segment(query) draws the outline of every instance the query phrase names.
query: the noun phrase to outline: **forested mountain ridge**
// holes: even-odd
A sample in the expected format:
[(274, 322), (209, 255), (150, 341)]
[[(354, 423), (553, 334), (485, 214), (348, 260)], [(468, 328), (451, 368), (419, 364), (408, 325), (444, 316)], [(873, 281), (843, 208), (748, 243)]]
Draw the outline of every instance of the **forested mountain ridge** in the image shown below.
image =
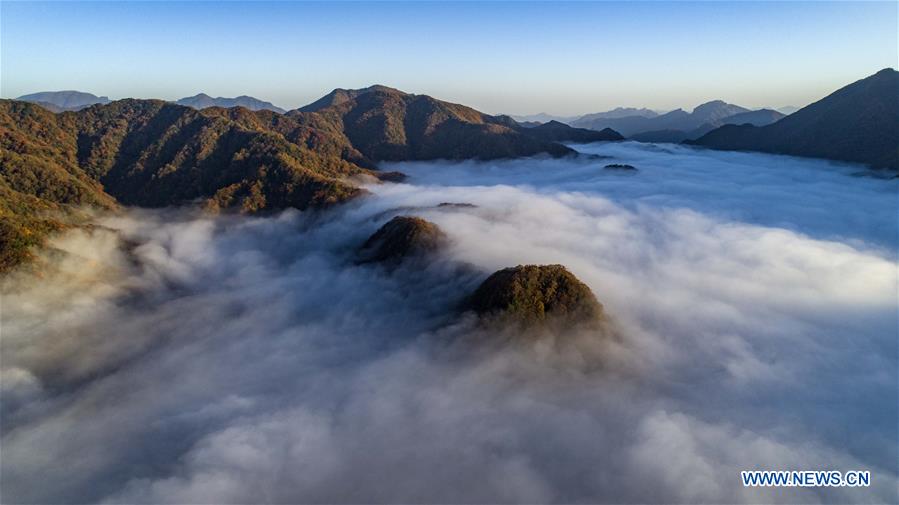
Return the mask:
[[(75, 209), (83, 206), (114, 208), (118, 203), (154, 207), (199, 202), (211, 209), (232, 209), (242, 212), (257, 212), (292, 207), (303, 209), (340, 203), (363, 192), (346, 177), (368, 171), (339, 157), (321, 154), (304, 145), (293, 144), (277, 132), (245, 122), (232, 120), (213, 109), (208, 113), (162, 101), (129, 99), (90, 107), (76, 112), (52, 113), (32, 103), (0, 100), (0, 191), (4, 196), (0, 209), (3, 227), (0, 239), (0, 269), (6, 269), (27, 257), (26, 247), (40, 242), (45, 233), (62, 227)], [(233, 113), (250, 119), (254, 114), (246, 109)]]
[(493, 159), (535, 155), (545, 153), (553, 156), (574, 155), (574, 151), (560, 144), (529, 136), (502, 118), (485, 114), (466, 106), (438, 100), (426, 95), (414, 95), (391, 88), (378, 85), (358, 90), (335, 90), (313, 104), (287, 113), (301, 124), (319, 129), (341, 132), (349, 145), (373, 162), (384, 161), (445, 159)]
[(350, 180), (354, 175), (371, 174), (379, 161), (446, 159), (490, 159), (547, 154), (555, 156), (574, 154), (567, 146), (520, 132), (527, 129), (464, 106), (382, 87), (373, 87), (364, 92), (344, 94), (312, 112), (294, 111), (283, 115), (269, 110), (211, 107), (200, 110), (160, 100), (127, 99), (56, 114), (36, 104), (10, 100), (0, 100), (0, 191), (5, 198), (0, 206), (0, 270), (5, 270), (28, 257), (28, 247), (41, 242), (45, 234), (64, 226), (80, 207), (114, 208), (120, 204), (153, 207), (198, 203), (210, 209), (253, 213), (288, 208), (319, 208), (339, 203), (365, 193)]

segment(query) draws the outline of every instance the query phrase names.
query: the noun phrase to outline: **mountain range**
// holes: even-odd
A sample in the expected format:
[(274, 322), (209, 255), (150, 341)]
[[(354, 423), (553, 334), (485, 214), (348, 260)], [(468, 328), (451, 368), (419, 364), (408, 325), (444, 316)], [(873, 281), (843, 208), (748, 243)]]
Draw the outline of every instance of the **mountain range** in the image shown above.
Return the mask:
[(682, 109), (677, 109), (660, 115), (652, 116), (639, 115), (619, 117), (596, 117), (591, 115), (585, 116), (572, 122), (571, 126), (600, 130), (606, 128), (611, 128), (628, 137), (641, 133), (672, 130), (688, 132), (707, 124), (740, 113), (749, 112), (749, 109), (717, 100), (698, 105), (693, 111), (688, 113)]
[(611, 119), (635, 116), (648, 117), (656, 117), (658, 113), (649, 109), (644, 108), (618, 107), (608, 111), (588, 114), (580, 116), (557, 116), (545, 113), (541, 113), (529, 115), (511, 115), (515, 120), (522, 123), (544, 123), (552, 121), (556, 121), (567, 124), (571, 124), (576, 121), (588, 122), (599, 119)]
[(739, 125), (726, 125), (711, 131), (698, 139), (687, 143), (716, 149), (756, 151), (864, 163), (876, 168), (899, 169), (899, 72), (893, 69), (884, 69), (871, 76), (846, 86), (818, 101), (774, 123), (765, 126)]
[(245, 107), (197, 109), (160, 100), (127, 99), (58, 114), (26, 101), (0, 100), (0, 272), (29, 258), (30, 248), (77, 218), (77, 209), (84, 206), (112, 209), (121, 204), (156, 207), (199, 202), (209, 209), (254, 213), (292, 207), (301, 209), (326, 207), (365, 194), (351, 179), (356, 175), (386, 176), (375, 169), (379, 161), (450, 159), (490, 159), (537, 155), (564, 156), (576, 153), (558, 141), (620, 140), (617, 133), (580, 130), (561, 124), (536, 129), (523, 127), (510, 118), (491, 116), (464, 106), (377, 85), (363, 90), (337, 90), (304, 109), (281, 114), (268, 110), (253, 111)]
[[(80, 207), (114, 208), (123, 205), (156, 207), (199, 203), (208, 209), (254, 213), (286, 208), (320, 208), (344, 202), (366, 193), (355, 181), (361, 176), (394, 180), (401, 175), (376, 170), (381, 161), (452, 159), (494, 159), (537, 155), (566, 156), (577, 153), (562, 143), (622, 140), (618, 131), (575, 128), (557, 121), (525, 126), (508, 116), (492, 116), (464, 106), (379, 85), (357, 90), (337, 89), (308, 106), (282, 114), (269, 110), (214, 106), (198, 109), (160, 100), (128, 99), (86, 107), (86, 102), (105, 98), (78, 94), (39, 96), (78, 110), (54, 113), (43, 106), (20, 100), (0, 100), (0, 272), (27, 259), (32, 249), (50, 233), (78, 221)], [(715, 128), (689, 144), (717, 149), (748, 150), (866, 163), (873, 167), (899, 169), (899, 72), (887, 68), (781, 119), (775, 110), (750, 111), (718, 101), (703, 104), (691, 113), (678, 111), (653, 117), (636, 116), (642, 121), (662, 121), (705, 129), (716, 123), (739, 122)], [(632, 120), (634, 116), (602, 121)]]
[(752, 111), (740, 112), (726, 117), (712, 117), (697, 127), (690, 130), (670, 129), (642, 132), (632, 135), (630, 139), (643, 142), (658, 142), (679, 143), (691, 139), (697, 139), (706, 133), (726, 124), (751, 124), (757, 126), (763, 126), (773, 123), (786, 116), (780, 112), (770, 109), (761, 109)]

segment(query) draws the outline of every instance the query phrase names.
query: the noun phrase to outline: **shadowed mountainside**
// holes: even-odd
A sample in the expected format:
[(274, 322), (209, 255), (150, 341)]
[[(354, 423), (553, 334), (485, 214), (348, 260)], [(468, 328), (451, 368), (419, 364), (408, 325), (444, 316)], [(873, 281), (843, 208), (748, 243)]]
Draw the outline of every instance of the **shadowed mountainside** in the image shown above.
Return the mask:
[(899, 72), (893, 69), (884, 69), (871, 76), (851, 84), (806, 107), (770, 125), (759, 127), (748, 125), (727, 125), (712, 131), (689, 144), (717, 149), (756, 151), (864, 163), (876, 168), (899, 169)]
[(607, 128), (613, 129), (626, 137), (630, 137), (640, 133), (670, 130), (691, 131), (707, 123), (713, 123), (724, 118), (749, 111), (748, 109), (718, 100), (699, 105), (690, 113), (680, 109), (656, 116), (638, 115), (619, 117), (588, 115), (572, 122), (571, 126), (596, 130), (601, 130)]
[(536, 155), (542, 153), (556, 156), (571, 155), (574, 151), (560, 144), (522, 133), (522, 128), (508, 118), (490, 116), (465, 106), (442, 101), (425, 95), (414, 95), (383, 86), (374, 86), (358, 90), (335, 90), (316, 102), (287, 114), (303, 125), (342, 133), (349, 145), (373, 162), (389, 161), (444, 159), (494, 159)]
[(565, 142), (579, 142), (583, 143), (601, 141), (617, 141), (624, 140), (624, 137), (617, 132), (609, 128), (599, 131), (580, 128), (574, 128), (557, 121), (551, 121), (540, 125), (531, 127), (524, 127), (520, 131), (526, 135), (548, 141)]

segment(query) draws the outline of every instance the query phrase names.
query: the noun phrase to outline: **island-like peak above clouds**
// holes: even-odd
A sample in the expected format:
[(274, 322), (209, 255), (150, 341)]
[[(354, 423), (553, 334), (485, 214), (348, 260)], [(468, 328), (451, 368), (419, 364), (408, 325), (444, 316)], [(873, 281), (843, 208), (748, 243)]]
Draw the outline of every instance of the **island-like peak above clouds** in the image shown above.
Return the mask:
[(242, 95), (234, 98), (218, 97), (214, 98), (204, 93), (200, 93), (196, 95), (179, 99), (175, 103), (199, 109), (214, 107), (221, 107), (225, 108), (238, 107), (243, 107), (253, 111), (264, 110), (270, 110), (282, 114), (287, 111), (270, 103), (247, 95)]
[(842, 88), (828, 96), (772, 124), (760, 127), (749, 125), (725, 125), (690, 143), (716, 149), (756, 151), (866, 163), (874, 167), (899, 169), (899, 71), (888, 68)]
[(96, 104), (105, 104), (111, 102), (107, 96), (99, 96), (89, 93), (72, 90), (65, 90), (63, 91), (48, 91), (29, 94), (20, 96), (17, 100), (38, 104), (54, 112), (59, 112), (73, 110), (79, 110), (85, 107)]

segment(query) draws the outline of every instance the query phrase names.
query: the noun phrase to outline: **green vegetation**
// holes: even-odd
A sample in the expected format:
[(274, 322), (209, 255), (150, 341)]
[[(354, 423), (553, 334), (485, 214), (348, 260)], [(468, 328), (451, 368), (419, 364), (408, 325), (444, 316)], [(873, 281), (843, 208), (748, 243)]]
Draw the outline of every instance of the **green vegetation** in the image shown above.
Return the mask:
[(363, 245), (359, 251), (359, 262), (364, 263), (372, 262), (391, 263), (398, 263), (404, 259), (416, 256), (422, 256), (436, 251), (446, 242), (447, 238), (437, 225), (421, 218), (410, 216), (397, 216), (377, 230)]
[(125, 100), (56, 115), (34, 104), (5, 100), (0, 102), (0, 187), (3, 199), (0, 205), (0, 270), (4, 271), (31, 257), (30, 248), (42, 243), (47, 234), (78, 222), (76, 209), (83, 207), (116, 208), (120, 204), (158, 207), (195, 201), (205, 202), (206, 209), (260, 212), (291, 207), (303, 209), (336, 204), (361, 194), (361, 190), (345, 181), (346, 177), (366, 170), (339, 157), (320, 154), (305, 145), (297, 145), (264, 126), (265, 113), (260, 120), (244, 108), (233, 112), (244, 117), (233, 120), (214, 110), (206, 113), (156, 100)]
[(517, 128), (500, 118), (484, 114), (468, 107), (441, 101), (425, 95), (413, 95), (382, 86), (376, 86), (362, 90), (337, 90), (313, 104), (287, 114), (302, 124), (321, 130), (341, 132), (349, 145), (370, 161), (428, 160), (433, 159), (492, 159), (528, 156), (543, 153), (558, 156), (573, 154), (572, 150), (558, 143), (524, 134)]
[(597, 323), (603, 319), (603, 308), (589, 288), (561, 265), (520, 265), (495, 272), (482, 283), (469, 299), (469, 307), (479, 315), (491, 321), (526, 326), (540, 325), (565, 326)]
[(373, 170), (379, 161), (516, 157), (544, 153), (558, 156), (573, 153), (567, 147), (520, 133), (513, 125), (470, 108), (382, 87), (360, 90), (337, 90), (309, 107), (283, 115), (269, 110), (212, 107), (200, 110), (158, 100), (128, 99), (55, 114), (37, 104), (0, 99), (0, 191), (4, 198), (0, 206), (0, 271), (30, 258), (30, 247), (40, 244), (48, 233), (77, 223), (78, 207), (116, 208), (119, 204), (152, 207), (198, 203), (210, 210), (256, 213), (292, 207), (300, 209), (319, 208), (341, 203), (365, 193), (349, 181), (350, 176), (366, 173), (397, 181), (401, 174), (381, 174)]

